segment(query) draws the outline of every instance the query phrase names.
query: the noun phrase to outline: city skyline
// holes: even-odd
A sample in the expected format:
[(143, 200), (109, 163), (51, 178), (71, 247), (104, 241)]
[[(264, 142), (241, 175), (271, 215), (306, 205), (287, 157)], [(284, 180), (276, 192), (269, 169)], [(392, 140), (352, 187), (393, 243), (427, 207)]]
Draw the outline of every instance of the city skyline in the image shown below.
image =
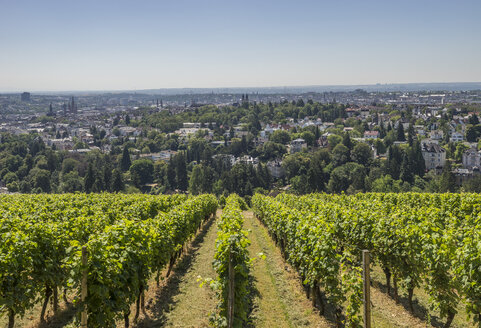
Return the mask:
[(69, 3), (57, 1), (35, 2), (31, 1), (3, 2), (0, 17), (0, 72), (0, 92), (91, 90), (133, 90), (167, 88), (223, 88), (322, 85), (343, 85), (439, 82), (479, 82), (481, 78), (481, 43), (477, 42), (481, 25), (477, 17), (481, 12), (481, 3), (474, 1), (447, 2), (426, 0), (421, 2), (406, 1), (401, 5), (393, 2), (369, 1), (361, 3), (350, 1), (340, 3), (301, 1), (295, 3), (286, 1), (245, 1), (241, 3), (210, 1), (200, 3), (192, 1), (144, 1), (134, 4), (128, 1), (115, 1)]

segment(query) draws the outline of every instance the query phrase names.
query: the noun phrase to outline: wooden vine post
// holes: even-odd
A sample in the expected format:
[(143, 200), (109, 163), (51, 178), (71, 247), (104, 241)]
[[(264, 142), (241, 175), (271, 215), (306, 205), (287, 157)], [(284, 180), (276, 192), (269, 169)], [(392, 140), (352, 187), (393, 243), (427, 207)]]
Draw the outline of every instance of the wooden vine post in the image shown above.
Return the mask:
[(234, 269), (232, 263), (232, 253), (230, 248), (229, 250), (229, 254), (228, 275), (229, 276), (228, 283), (228, 328), (232, 328), (233, 327), (234, 315), (234, 308), (235, 290), (234, 285), (235, 287), (235, 274)]
[(363, 290), (364, 322), (364, 328), (371, 328), (371, 311), (370, 288), (370, 255), (368, 250), (362, 250), (363, 270)]
[(81, 314), (81, 328), (87, 328), (87, 304), (85, 303), (87, 296), (87, 277), (88, 273), (87, 268), (87, 250), (86, 246), (82, 246), (82, 271), (81, 292), (82, 311)]

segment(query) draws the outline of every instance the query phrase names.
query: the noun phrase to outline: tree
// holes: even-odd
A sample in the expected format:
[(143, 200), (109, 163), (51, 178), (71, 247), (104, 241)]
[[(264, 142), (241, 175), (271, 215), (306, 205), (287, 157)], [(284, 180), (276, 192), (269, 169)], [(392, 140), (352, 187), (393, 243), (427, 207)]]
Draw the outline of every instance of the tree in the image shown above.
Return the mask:
[(94, 184), (92, 188), (92, 192), (98, 193), (104, 191), (105, 189), (105, 187), (103, 177), (103, 171), (99, 170), (96, 170), (95, 175), (95, 180)]
[(371, 192), (381, 192), (385, 193), (390, 192), (400, 192), (401, 190), (401, 180), (394, 180), (390, 175), (386, 175), (384, 176), (379, 178), (374, 181), (373, 180)]
[(127, 146), (124, 146), (120, 165), (123, 172), (124, 172), (128, 171), (131, 165), (131, 163), (130, 154)]
[(439, 186), (440, 192), (454, 192), (456, 189), (456, 179), (452, 171), (452, 169), (450, 161), (446, 161), (441, 177), (440, 184)]
[(321, 162), (318, 156), (312, 156), (307, 173), (307, 176), (310, 188), (312, 192), (319, 192), (325, 190), (326, 178), (323, 169), (324, 169), (322, 160)]
[(261, 163), (259, 163), (255, 171), (257, 185), (256, 183), (255, 187), (259, 187), (265, 189), (270, 189), (271, 177), (266, 165), (264, 165)]
[(320, 149), (312, 154), (312, 158), (313, 160), (318, 162), (319, 164), (320, 162), (322, 166), (327, 166), (331, 161), (331, 155), (328, 149), (322, 148), (324, 149)]
[(473, 114), (469, 117), (468, 122), (468, 123), (474, 125), (478, 125), (480, 123), (477, 115), (475, 114)]
[(264, 184), (263, 188), (267, 190), (270, 190), (272, 181), (272, 177), (268, 168), (267, 165), (260, 165), (261, 170), (262, 168), (261, 172), (263, 172), (262, 176)]
[(349, 161), (349, 150), (346, 146), (342, 144), (339, 144), (333, 149), (332, 154), (332, 161), (335, 167), (345, 164)]
[(414, 178), (414, 182), (411, 191), (414, 192), (424, 192), (426, 189), (427, 183), (424, 179), (417, 175)]
[(295, 154), (291, 155), (285, 157), (282, 162), (282, 166), (286, 173), (287, 179), (291, 180), (290, 179), (298, 175), (302, 174), (306, 174), (308, 169), (309, 163), (309, 159), (306, 154), (300, 153)]
[(469, 147), (464, 144), (460, 142), (456, 145), (456, 149), (454, 153), (454, 157), (455, 161), (460, 162), (462, 161), (462, 158), (465, 151), (469, 149)]
[(132, 181), (137, 188), (141, 188), (144, 185), (153, 181), (153, 175), (154, 167), (152, 161), (147, 159), (140, 159), (134, 161), (129, 169)]
[(358, 143), (353, 149), (351, 155), (352, 160), (357, 163), (363, 165), (367, 165), (372, 157), (372, 153), (371, 148), (368, 144), (364, 143)]
[(65, 174), (77, 169), (79, 165), (79, 162), (76, 160), (72, 158), (65, 158), (62, 163), (62, 173)]
[(111, 190), (114, 192), (120, 192), (124, 190), (124, 183), (121, 170), (117, 169), (116, 168), (113, 172), (112, 177), (112, 183)]
[(209, 166), (203, 165), (202, 168), (202, 182), (201, 187), (202, 185), (202, 193), (211, 193), (213, 189), (213, 185), (215, 180), (215, 172), (213, 168)]
[(347, 163), (347, 164), (340, 166), (336, 168), (332, 171), (328, 185), (328, 190), (334, 193), (338, 193), (349, 190), (353, 192), (357, 191), (361, 191), (365, 190), (365, 180), (366, 176), (365, 169), (363, 166), (356, 163)]
[(243, 153), (247, 153), (248, 149), (248, 144), (247, 139), (245, 135), (243, 135), (241, 139), (241, 152)]
[(305, 194), (311, 192), (308, 176), (306, 174), (302, 174), (294, 177), (290, 180), (291, 185), (294, 191), (298, 194)]
[(469, 126), (466, 130), (466, 140), (469, 142), (476, 142), (479, 136), (480, 135), (478, 126)]
[(386, 164), (386, 173), (390, 175), (395, 180), (399, 179), (400, 172), (400, 168), (402, 163), (403, 154), (401, 149), (397, 146), (392, 145), (394, 146), (389, 147), (388, 154), (388, 156)]
[(43, 169), (48, 170), (48, 163), (46, 157), (43, 155), (38, 155), (35, 159), (35, 166), (40, 169)]
[(301, 135), (301, 138), (305, 140), (308, 146), (314, 146), (314, 144), (316, 140), (315, 136), (312, 132), (308, 131), (303, 131)]
[(234, 165), (230, 171), (227, 171), (222, 174), (223, 185), (226, 190), (230, 192), (237, 192), (240, 196), (251, 195), (253, 189), (257, 182), (256, 179), (256, 173), (254, 168), (252, 164), (248, 164), (241, 162)]
[(18, 178), (16, 174), (12, 172), (9, 172), (3, 176), (3, 181), (6, 185), (7, 184), (14, 182), (17, 182), (18, 180)]
[(386, 135), (386, 130), (383, 124), (380, 124), (379, 132), (379, 136), (382, 140)]
[(196, 195), (202, 193), (203, 173), (203, 171), (200, 164), (193, 167), (192, 173), (189, 182), (189, 190), (191, 194)]
[(406, 141), (404, 129), (403, 125), (400, 121), (398, 124), (397, 135), (397, 141), (402, 141), (400, 142)]
[(166, 176), (164, 180), (168, 183), (168, 188), (171, 190), (175, 190), (177, 187), (176, 174), (174, 158), (176, 157), (171, 157), (168, 164), (166, 172)]
[(44, 169), (43, 169), (36, 168), (32, 169), (30, 173), (32, 178), (33, 183), (33, 187), (41, 191), (41, 192), (45, 192), (47, 193), (51, 191), (51, 185), (50, 181), (51, 175), (49, 171)]
[(476, 175), (471, 179), (468, 180), (463, 183), (463, 187), (466, 192), (481, 193), (481, 175), (477, 174), (479, 175)]
[(7, 184), (6, 185), (7, 188), (9, 192), (18, 192), (20, 187), (18, 181), (13, 181)]
[(106, 162), (103, 167), (103, 176), (104, 190), (109, 191), (111, 191), (112, 181), (112, 168), (109, 162)]
[(266, 161), (282, 157), (287, 151), (286, 146), (285, 146), (281, 144), (272, 142), (273, 141), (269, 141), (264, 144), (265, 145), (259, 146), (257, 147), (256, 151), (258, 154), (260, 159), (264, 161)]
[(187, 173), (186, 160), (184, 152), (179, 152), (181, 153), (176, 154), (174, 158), (176, 177), (176, 182), (178, 190), (187, 191), (188, 187), (188, 177)]
[(88, 193), (92, 192), (95, 181), (95, 174), (92, 162), (90, 162), (88, 166), (87, 172), (84, 179), (84, 190), (87, 194)]
[(23, 163), (22, 157), (18, 155), (13, 155), (9, 154), (0, 160), (0, 168), (5, 168), (9, 171), (12, 172), (16, 172), (18, 169)]
[(383, 141), (379, 139), (375, 139), (373, 144), (377, 151), (377, 154), (384, 154), (386, 151), (386, 147)]
[(426, 170), (424, 156), (423, 158), (421, 147), (421, 143), (417, 140), (416, 140), (413, 145), (412, 150), (413, 154), (412, 157), (413, 165), (412, 163), (413, 169), (414, 176), (415, 175), (419, 175), (417, 176), (423, 177), (425, 173)]
[(246, 184), (245, 183), (245, 187), (243, 193), (244, 196), (249, 195), (250, 197), (253, 193), (253, 190), (252, 183), (248, 180)]
[(352, 141), (348, 132), (346, 132), (345, 134), (344, 132), (343, 140), (342, 142), (344, 146), (346, 146), (349, 151), (351, 151), (353, 146)]
[(62, 181), (60, 185), (60, 191), (66, 193), (80, 192), (83, 190), (83, 186), (82, 179), (75, 170), (70, 172), (62, 175)]
[(403, 158), (400, 170), (400, 178), (401, 180), (406, 182), (411, 183), (414, 181), (414, 173), (412, 167), (412, 161), (410, 157), (406, 151), (403, 155)]
[(277, 130), (273, 132), (270, 137), (269, 140), (276, 143), (284, 144), (284, 145), (288, 143), (290, 140), (290, 136), (288, 132), (284, 130)]
[(413, 125), (411, 124), (410, 123), (408, 130), (408, 143), (410, 147), (412, 147), (414, 142), (414, 138), (416, 137)]
[(330, 149), (334, 149), (337, 145), (343, 141), (343, 138), (340, 136), (336, 134), (332, 134), (327, 137), (328, 143)]

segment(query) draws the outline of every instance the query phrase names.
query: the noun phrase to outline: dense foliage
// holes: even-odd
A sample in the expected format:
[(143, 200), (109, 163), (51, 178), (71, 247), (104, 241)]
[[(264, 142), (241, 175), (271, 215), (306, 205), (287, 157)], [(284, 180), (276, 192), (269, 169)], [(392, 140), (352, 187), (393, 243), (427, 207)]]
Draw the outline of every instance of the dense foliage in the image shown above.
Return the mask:
[(345, 243), (340, 243), (338, 227), (332, 222), (321, 218), (307, 210), (299, 210), (286, 206), (280, 201), (269, 197), (256, 194), (252, 200), (254, 212), (267, 227), (269, 232), (281, 248), (282, 252), (291, 264), (298, 270), (304, 282), (312, 292), (313, 300), (319, 302), (322, 313), (324, 309), (324, 303), (321, 288), (330, 302), (335, 306), (337, 325), (341, 325), (343, 304), (347, 303), (346, 312), (346, 325), (350, 327), (359, 327), (361, 318), (359, 311), (362, 304), (362, 289), (361, 270), (359, 266), (360, 253)]
[[(218, 204), (214, 196), (206, 195), (190, 198), (182, 195), (166, 196), (155, 196), (104, 194), (94, 195), (68, 194), (64, 195), (22, 195), (0, 197), (0, 287), (0, 310), (10, 316), (9, 327), (13, 327), (14, 315), (23, 315), (34, 303), (43, 298), (46, 306), (52, 293), (56, 294), (58, 290), (72, 290), (79, 294), (82, 271), (86, 269), (88, 273), (87, 285), (88, 291), (86, 302), (88, 310), (88, 327), (115, 327), (115, 321), (123, 317), (128, 324), (131, 303), (137, 301), (137, 309), (149, 279), (177, 257), (185, 242), (197, 231), (203, 220), (215, 212)], [(88, 259), (86, 268), (81, 266), (81, 252), (83, 245), (88, 249)]]
[[(277, 237), (286, 239), (289, 260), (296, 265), (304, 276), (309, 277), (309, 270), (320, 271), (324, 266), (310, 254), (317, 247), (307, 246), (298, 250), (295, 246), (302, 246), (306, 239), (302, 237), (303, 221), (307, 226), (307, 231), (313, 230), (315, 240), (322, 240), (321, 245), (331, 244), (331, 260), (328, 267), (334, 272), (338, 272), (336, 257), (341, 257), (346, 250), (359, 257), (362, 249), (370, 249), (375, 261), (385, 271), (387, 287), (391, 290), (391, 279), (394, 286), (394, 298), (398, 298), (398, 284), (405, 288), (411, 310), (413, 310), (413, 296), (414, 288), (423, 287), (429, 296), (431, 309), (439, 311), (441, 317), (447, 321), (445, 327), (449, 327), (457, 311), (458, 304), (462, 300), (466, 303), (468, 312), (479, 326), (481, 309), (479, 301), (481, 280), (479, 274), (481, 267), (479, 243), (480, 224), (479, 219), (481, 198), (474, 194), (420, 194), (416, 193), (394, 194), (373, 194), (340, 195), (314, 194), (300, 197), (286, 194), (279, 195), (275, 199), (257, 195), (253, 199), (255, 211)], [(305, 256), (311, 256), (305, 266), (298, 259), (299, 252)], [(314, 281), (326, 279), (329, 275), (325, 273), (319, 276), (314, 276)], [(295, 240), (294, 245), (289, 244), (289, 240)], [(282, 234), (286, 232), (296, 235)], [(315, 230), (320, 225), (321, 229)]]
[[(234, 313), (233, 323), (232, 327), (244, 327), (247, 321), (251, 302), (249, 274), (251, 261), (248, 252), (247, 247), (250, 243), (247, 237), (247, 232), (241, 229), (244, 221), (241, 208), (243, 201), (238, 195), (232, 194), (226, 200), (226, 204), (221, 217), (218, 223), (218, 230), (216, 242), (216, 250), (213, 265), (218, 275), (216, 286), (217, 286), (220, 299), (219, 310), (220, 317), (216, 321), (221, 326), (227, 324), (228, 316), (229, 282), (230, 278), (232, 278), (234, 295), (233, 299)], [(229, 265), (235, 273), (229, 273)]]
[[(432, 115), (430, 107), (421, 107), (386, 105), (371, 106), (361, 115), (361, 108), (337, 103), (321, 103), (299, 99), (293, 102), (265, 103), (248, 102), (245, 97), (242, 103), (222, 106), (206, 106), (156, 111), (149, 107), (104, 116), (102, 124), (84, 123), (83, 130), (89, 130), (87, 141), (75, 136), (79, 122), (59, 122), (42, 125), (43, 131), (19, 135), (0, 133), (0, 185), (4, 185), (12, 192), (33, 193), (104, 192), (139, 191), (157, 194), (188, 190), (194, 194), (203, 193), (253, 195), (256, 191), (288, 186), (298, 194), (316, 192), (345, 193), (366, 192), (448, 192), (461, 191), (480, 192), (480, 175), (475, 174), (463, 179), (454, 169), (460, 168), (464, 152), (475, 144), (467, 145), (460, 141), (453, 141), (448, 137), (455, 132), (463, 134), (468, 142), (477, 142), (481, 128), (477, 116), (469, 114), (466, 108), (449, 108), (438, 116)], [(443, 134), (443, 139), (437, 141), (445, 152), (447, 161), (445, 174), (427, 173), (420, 142), (435, 131)], [(290, 143), (299, 138), (304, 139), (306, 147), (294, 152)], [(60, 150), (52, 140), (69, 137), (65, 150)], [(197, 126), (192, 132), (181, 132), (184, 123)], [(365, 131), (376, 131), (376, 139), (364, 138)], [(120, 133), (126, 127), (136, 132)]]

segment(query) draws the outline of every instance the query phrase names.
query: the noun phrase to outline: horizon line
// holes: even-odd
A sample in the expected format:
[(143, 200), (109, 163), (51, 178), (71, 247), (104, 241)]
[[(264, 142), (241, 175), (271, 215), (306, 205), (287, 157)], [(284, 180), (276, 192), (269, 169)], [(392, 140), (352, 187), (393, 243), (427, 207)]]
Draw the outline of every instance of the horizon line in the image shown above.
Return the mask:
[(6, 90), (0, 90), (0, 94), (9, 94), (27, 92), (40, 94), (63, 93), (115, 93), (140, 92), (160, 90), (210, 90), (231, 89), (272, 89), (295, 88), (334, 88), (338, 87), (342, 88), (355, 87), (398, 86), (407, 85), (420, 85), (427, 84), (425, 85), (463, 84), (481, 84), (481, 81), (454, 81), (450, 82), (403, 82), (381, 83), (353, 84), (326, 84), (294, 85), (283, 85), (261, 86), (247, 86), (205, 87), (164, 87), (150, 88), (128, 89), (81, 89), (73, 90), (69, 89), (61, 90), (57, 89), (53, 90), (39, 90), (17, 89), (8, 91)]

